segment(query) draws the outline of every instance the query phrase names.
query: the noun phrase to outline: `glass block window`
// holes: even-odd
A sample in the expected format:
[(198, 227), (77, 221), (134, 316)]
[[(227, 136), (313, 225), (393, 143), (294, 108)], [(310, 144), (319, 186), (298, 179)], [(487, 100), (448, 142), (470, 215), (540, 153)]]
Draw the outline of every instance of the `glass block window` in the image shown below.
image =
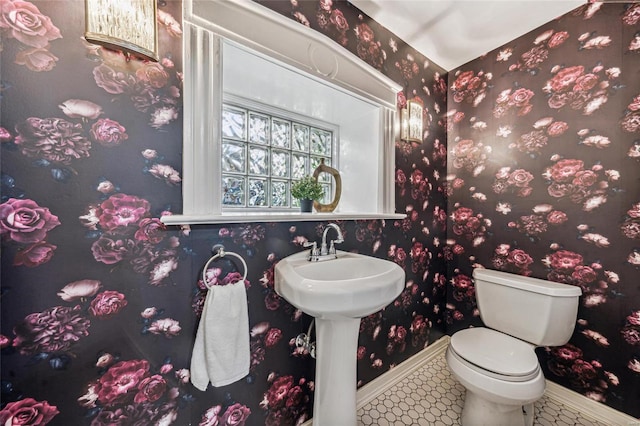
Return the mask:
[[(270, 107), (261, 107), (253, 102), (247, 102), (248, 107), (235, 102), (224, 102), (222, 112), (222, 204), (224, 208), (288, 209), (297, 209), (299, 205), (297, 200), (291, 197), (290, 190), (292, 183), (304, 176), (312, 174), (323, 158), (326, 165), (330, 166), (335, 163), (334, 151), (337, 141), (337, 127), (281, 111), (274, 112)], [(324, 173), (318, 177), (325, 190), (324, 203), (330, 203), (333, 197), (333, 181), (328, 174)]]

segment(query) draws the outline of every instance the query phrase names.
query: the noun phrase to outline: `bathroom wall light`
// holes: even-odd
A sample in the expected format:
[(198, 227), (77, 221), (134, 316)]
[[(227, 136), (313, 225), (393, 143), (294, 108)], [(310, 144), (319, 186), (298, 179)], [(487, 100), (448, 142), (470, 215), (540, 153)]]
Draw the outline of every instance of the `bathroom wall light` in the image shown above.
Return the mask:
[(423, 126), (423, 107), (421, 103), (413, 100), (408, 100), (406, 107), (401, 110), (401, 139), (405, 141), (416, 142), (422, 142)]
[(99, 44), (111, 49), (122, 50), (125, 54), (152, 60), (158, 62), (157, 0), (85, 0), (86, 23), (85, 38), (88, 42)]

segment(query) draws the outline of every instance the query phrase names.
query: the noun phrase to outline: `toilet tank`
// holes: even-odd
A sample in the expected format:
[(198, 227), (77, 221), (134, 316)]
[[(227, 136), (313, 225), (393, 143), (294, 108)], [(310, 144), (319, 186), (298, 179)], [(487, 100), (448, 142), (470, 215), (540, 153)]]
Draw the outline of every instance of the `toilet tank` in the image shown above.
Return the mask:
[(579, 287), (498, 271), (477, 268), (473, 271), (477, 303), (481, 318), (486, 326), (539, 346), (561, 346), (570, 339), (576, 323), (579, 298), (582, 293)]

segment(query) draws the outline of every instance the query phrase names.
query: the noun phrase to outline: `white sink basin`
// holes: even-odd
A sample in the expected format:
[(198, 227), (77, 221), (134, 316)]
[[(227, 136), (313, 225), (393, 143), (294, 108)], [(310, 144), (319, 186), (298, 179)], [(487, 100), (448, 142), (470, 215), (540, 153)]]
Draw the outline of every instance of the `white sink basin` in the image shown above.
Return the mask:
[(275, 289), (277, 293), (298, 309), (314, 317), (316, 326), (316, 367), (313, 418), (313, 426), (356, 426), (357, 350), (359, 327), (361, 318), (378, 311), (392, 302), (402, 291), (405, 285), (405, 271), (393, 262), (369, 256), (337, 250), (337, 258), (316, 262), (308, 261), (309, 252), (305, 251), (288, 256), (275, 265)]
[(337, 258), (318, 262), (308, 262), (308, 251), (300, 252), (287, 257), (277, 263), (275, 269), (275, 289), (277, 293), (294, 306), (306, 313), (317, 318), (345, 317), (352, 318), (361, 318), (378, 311), (393, 301), (401, 292), (405, 284), (405, 271), (393, 262), (369, 256), (337, 250)]

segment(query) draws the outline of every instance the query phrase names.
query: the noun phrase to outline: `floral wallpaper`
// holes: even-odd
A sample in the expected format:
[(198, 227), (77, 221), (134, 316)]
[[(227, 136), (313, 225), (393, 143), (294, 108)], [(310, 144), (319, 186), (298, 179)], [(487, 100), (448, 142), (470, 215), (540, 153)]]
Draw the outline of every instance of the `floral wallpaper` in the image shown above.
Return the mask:
[[(4, 425), (295, 425), (312, 415), (315, 363), (308, 350), (295, 344), (297, 336), (310, 331), (311, 318), (293, 308), (273, 291), (273, 270), (277, 260), (302, 249), (303, 242), (320, 238), (324, 222), (260, 223), (166, 228), (159, 217), (181, 212), (182, 108), (181, 1), (158, 1), (161, 61), (149, 64), (83, 41), (84, 4), (81, 0), (47, 1), (0, 0), (1, 104), (0, 140), (1, 166), (0, 232), (1, 242), (1, 389), (0, 422)], [(339, 221), (346, 239), (341, 248), (389, 259), (406, 268), (407, 287), (392, 305), (362, 320), (358, 354), (358, 384), (363, 385), (424, 348), (445, 333), (446, 154), (445, 125), (447, 90), (444, 71), (345, 1), (268, 2), (264, 5), (326, 35), (406, 88), (397, 98), (401, 107), (409, 97), (425, 105), (423, 144), (397, 143), (397, 210), (408, 214), (406, 220)], [(232, 385), (199, 392), (189, 382), (190, 357), (206, 291), (201, 276), (214, 244), (221, 243), (248, 261), (247, 288), (251, 337), (251, 373)], [(238, 266), (226, 260), (214, 262), (206, 272), (209, 281), (222, 285), (238, 279)]]
[(639, 417), (638, 397), (640, 370), (640, 178), (640, 4), (591, 2), (449, 73), (449, 99), (446, 124), (448, 132), (448, 171), (447, 188), (449, 217), (446, 252), (448, 272), (446, 327), (448, 335), (471, 324), (480, 325), (471, 276), (473, 267), (480, 266), (579, 286), (583, 291), (574, 336), (563, 347), (538, 349), (546, 378), (635, 417)]
[[(1, 424), (170, 425), (290, 425), (302, 423), (312, 415), (314, 360), (295, 338), (310, 331), (311, 319), (281, 299), (273, 289), (273, 267), (278, 260), (302, 249), (303, 242), (320, 238), (323, 222), (260, 223), (166, 228), (158, 218), (181, 211), (182, 94), (181, 1), (158, 1), (161, 61), (149, 64), (83, 41), (83, 1), (63, 2), (0, 0), (1, 108), (0, 120), (1, 354)], [(300, 2), (285, 0), (260, 3), (325, 35), (404, 87), (397, 100), (401, 108), (409, 98), (425, 105), (423, 142), (396, 144), (396, 207), (408, 217), (400, 221), (339, 221), (346, 239), (341, 248), (393, 260), (405, 268), (408, 285), (392, 305), (362, 320), (358, 352), (358, 385), (365, 384), (446, 334), (480, 322), (474, 301), (472, 268), (479, 265), (581, 286), (583, 293), (575, 335), (565, 347), (538, 350), (547, 378), (637, 418), (640, 312), (638, 288), (640, 210), (639, 169), (639, 4), (592, 2), (447, 74), (436, 65), (345, 1), (319, 0)], [(248, 261), (247, 289), (251, 338), (251, 371), (246, 378), (231, 385), (200, 392), (189, 383), (189, 361), (206, 289), (201, 282), (202, 268), (218, 242)], [(222, 285), (238, 278), (238, 265), (222, 260), (206, 271), (208, 278)]]

